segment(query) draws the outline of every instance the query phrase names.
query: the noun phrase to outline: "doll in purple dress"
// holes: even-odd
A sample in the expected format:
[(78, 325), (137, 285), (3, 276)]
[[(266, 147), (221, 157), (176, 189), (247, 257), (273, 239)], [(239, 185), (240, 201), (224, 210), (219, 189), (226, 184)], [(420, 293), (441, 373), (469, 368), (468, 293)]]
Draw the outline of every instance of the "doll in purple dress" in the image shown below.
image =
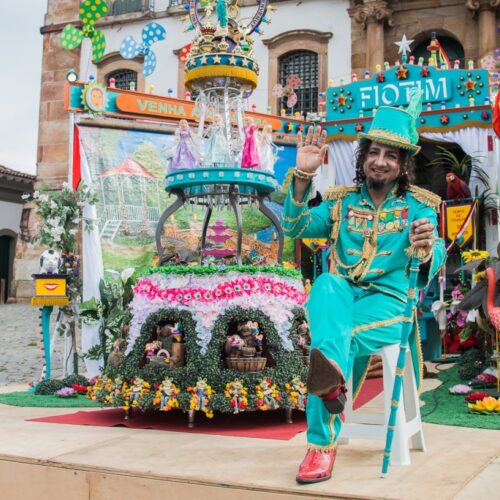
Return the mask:
[(241, 168), (259, 168), (259, 156), (257, 147), (256, 134), (258, 128), (250, 117), (245, 117), (243, 121), (244, 125), (244, 129), (243, 129), (245, 138), (243, 150), (242, 157)]
[(176, 143), (173, 149), (173, 153), (170, 164), (169, 171), (175, 171), (195, 168), (197, 165), (199, 156), (196, 144), (190, 128), (186, 120), (183, 119), (179, 121), (179, 125), (175, 133), (176, 139)]

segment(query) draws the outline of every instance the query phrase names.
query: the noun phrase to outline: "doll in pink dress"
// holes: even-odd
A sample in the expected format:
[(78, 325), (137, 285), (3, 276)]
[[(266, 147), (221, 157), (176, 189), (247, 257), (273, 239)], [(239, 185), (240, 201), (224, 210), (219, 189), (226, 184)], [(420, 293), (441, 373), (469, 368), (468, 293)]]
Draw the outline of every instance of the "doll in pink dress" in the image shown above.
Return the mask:
[(242, 155), (241, 168), (259, 168), (259, 156), (257, 147), (256, 134), (258, 127), (253, 122), (251, 118), (245, 117), (243, 121), (244, 125), (244, 134), (245, 138)]

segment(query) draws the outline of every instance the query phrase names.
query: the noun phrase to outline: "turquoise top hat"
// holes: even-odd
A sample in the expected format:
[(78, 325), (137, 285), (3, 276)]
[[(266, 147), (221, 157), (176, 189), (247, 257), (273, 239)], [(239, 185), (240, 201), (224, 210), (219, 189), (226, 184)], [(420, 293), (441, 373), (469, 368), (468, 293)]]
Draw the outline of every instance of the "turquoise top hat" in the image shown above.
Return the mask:
[(410, 99), (409, 104), (406, 110), (393, 107), (382, 107), (378, 108), (372, 122), (371, 129), (366, 133), (360, 133), (359, 136), (360, 143), (367, 139), (375, 142), (408, 150), (415, 156), (420, 150), (420, 146), (417, 145), (419, 138), (416, 128), (416, 121), (420, 114), (422, 109), (422, 91), (418, 88), (413, 88), (410, 92)]

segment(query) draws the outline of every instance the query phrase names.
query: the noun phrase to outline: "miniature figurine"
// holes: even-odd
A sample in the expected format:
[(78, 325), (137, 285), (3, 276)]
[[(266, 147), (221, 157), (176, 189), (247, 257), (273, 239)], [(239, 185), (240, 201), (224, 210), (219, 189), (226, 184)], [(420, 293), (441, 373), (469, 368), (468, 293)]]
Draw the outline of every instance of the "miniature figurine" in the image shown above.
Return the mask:
[(263, 343), (264, 335), (260, 332), (259, 328), (259, 324), (256, 322), (252, 322), (251, 331), (254, 338), (257, 355), (261, 356), (263, 349)]
[(178, 407), (178, 404), (176, 400), (176, 397), (178, 393), (178, 389), (176, 387), (172, 382), (172, 378), (165, 378), (162, 382), (161, 386), (160, 409), (162, 411), (167, 411), (175, 407)]
[(258, 128), (250, 117), (245, 117), (243, 121), (244, 125), (244, 131), (245, 140), (243, 148), (241, 166), (243, 168), (259, 168), (259, 154), (257, 148), (257, 143), (255, 135)]
[(246, 406), (245, 401), (246, 394), (247, 392), (243, 385), (242, 381), (239, 379), (235, 379), (234, 381), (226, 385), (227, 394), (230, 398), (230, 404), (233, 409), (233, 412), (236, 414), (245, 410)]
[(271, 173), (274, 173), (274, 166), (276, 159), (274, 149), (273, 139), (272, 132), (272, 126), (268, 124), (264, 126), (262, 131), (258, 137), (258, 146), (260, 162), (260, 166), (261, 170)]
[(154, 341), (150, 342), (145, 345), (146, 358), (149, 360), (154, 356), (155, 356), (158, 351), (162, 348), (162, 343), (159, 339)]
[(215, 114), (213, 118), (213, 123), (208, 126), (206, 133), (208, 138), (206, 144), (205, 156), (204, 161), (205, 166), (213, 166), (217, 167), (227, 165), (228, 146), (226, 137), (224, 133), (224, 128), (221, 114)]
[(304, 321), (298, 326), (297, 331), (297, 345), (301, 350), (303, 356), (308, 356), (310, 348), (311, 337), (308, 324), (306, 320), (302, 320)]
[(241, 352), (241, 348), (246, 345), (242, 338), (238, 335), (231, 335), (226, 341), (224, 349), (227, 357), (239, 357)]
[(173, 155), (170, 162), (169, 171), (175, 171), (195, 168), (197, 165), (199, 157), (197, 146), (187, 120), (181, 119), (179, 122), (179, 126), (175, 132), (176, 144), (173, 149)]
[(59, 274), (59, 269), (62, 263), (62, 259), (60, 254), (57, 250), (49, 249), (43, 252), (40, 257), (40, 274)]

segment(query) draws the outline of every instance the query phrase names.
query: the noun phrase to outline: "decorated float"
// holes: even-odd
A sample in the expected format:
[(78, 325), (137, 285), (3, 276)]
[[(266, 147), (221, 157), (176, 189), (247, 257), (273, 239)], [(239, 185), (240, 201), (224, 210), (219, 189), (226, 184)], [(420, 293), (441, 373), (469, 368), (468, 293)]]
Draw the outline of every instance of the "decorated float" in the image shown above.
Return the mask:
[[(105, 87), (87, 74), (83, 82), (69, 82), (66, 88), (66, 109), (71, 113), (72, 163), (70, 182), (75, 191), (82, 182), (96, 190), (92, 204), (86, 198), (82, 218), (97, 222), (83, 233), (83, 262), (93, 262), (83, 266), (83, 304), (71, 297), (71, 305), (82, 321), (82, 346), (89, 375), (99, 375), (89, 395), (105, 405), (145, 411), (178, 409), (188, 412), (191, 425), (197, 411), (212, 417), (214, 411), (238, 413), (250, 410), (287, 409), (304, 409), (307, 399), (305, 380), (310, 339), (304, 308), (306, 296), (300, 271), (300, 246), (285, 243), (279, 220), (279, 200), (290, 181), (290, 160), (278, 168), (275, 141), (288, 140), (308, 126), (321, 122), (328, 134), (329, 154), (317, 177), (316, 187), (320, 193), (330, 184), (352, 184), (357, 133), (367, 130), (378, 105), (407, 105), (409, 88), (419, 85), (424, 91), (425, 109), (421, 116), (419, 131), (423, 140), (458, 143), (467, 154), (476, 155), (493, 188), (496, 180), (488, 70), (437, 64), (437, 53), (425, 61), (416, 61), (403, 52), (401, 61), (340, 84), (321, 92), (318, 112), (305, 117), (293, 112), (300, 80), (293, 74), (273, 90), (273, 96), (287, 101), (279, 117), (246, 109), (246, 100), (257, 84), (258, 64), (253, 53), (251, 37), (270, 10), (267, 0), (260, 1), (250, 22), (240, 19), (236, 5), (227, 10), (225, 2), (200, 4), (192, 0), (186, 9), (195, 37), (185, 58), (187, 92), (183, 99), (140, 92), (117, 88), (111, 79)], [(460, 195), (443, 205), (440, 229), (450, 248), (477, 247), (476, 222), (483, 184), (471, 176), (468, 180), (471, 201)], [(430, 299), (419, 297), (424, 341), (434, 342), (427, 357), (440, 356), (444, 326), (436, 322), (429, 306), (441, 302), (440, 311), (450, 312), (444, 272)], [(141, 45), (129, 36), (122, 41), (122, 57), (144, 57), (143, 75), (150, 75), (157, 63), (154, 46), (166, 38), (161, 26), (153, 22), (143, 27)], [(105, 40), (94, 27), (96, 15), (91, 2), (84, 2), (82, 18), (94, 21), (81, 31), (67, 26), (61, 40), (69, 50), (76, 46), (70, 39), (91, 38), (94, 61), (103, 56)], [(327, 268), (329, 241), (305, 240), (316, 261), (310, 279)], [(104, 268), (125, 268), (129, 263), (141, 270), (123, 275), (104, 273)], [(498, 240), (493, 223), (486, 230), (489, 247)], [(295, 266), (280, 266), (284, 260), (295, 260)], [(159, 191), (163, 177), (165, 193)]]

